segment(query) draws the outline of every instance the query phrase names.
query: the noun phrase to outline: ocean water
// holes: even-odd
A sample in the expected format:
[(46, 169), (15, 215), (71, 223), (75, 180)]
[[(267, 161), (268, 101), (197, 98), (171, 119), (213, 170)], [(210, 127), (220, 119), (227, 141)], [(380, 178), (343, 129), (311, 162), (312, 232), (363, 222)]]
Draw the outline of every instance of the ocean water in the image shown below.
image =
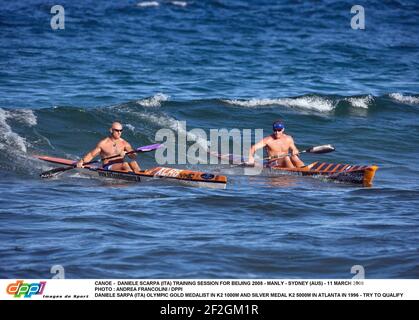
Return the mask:
[[(366, 278), (418, 278), (419, 274), (419, 169), (419, 73), (418, 3), (414, 1), (370, 1), (365, 4), (366, 30), (352, 30), (351, 2), (345, 1), (188, 1), (60, 1), (65, 9), (65, 30), (51, 30), (51, 2), (35, 1), (0, 3), (0, 278), (50, 278), (52, 265), (63, 265), (67, 278), (352, 278), (351, 266), (364, 266)], [(155, 143), (156, 132), (163, 128), (176, 130), (178, 121), (185, 121), (188, 129), (262, 129), (269, 135), (272, 121), (281, 117), (300, 150), (313, 145), (333, 144), (337, 151), (323, 155), (305, 154), (301, 156), (306, 163), (321, 161), (379, 166), (372, 188), (367, 188), (305, 177), (260, 175), (247, 177), (241, 170), (227, 165), (179, 164), (174, 166), (228, 175), (226, 190), (187, 187), (162, 181), (140, 184), (92, 179), (71, 171), (47, 181), (39, 178), (39, 173), (54, 166), (35, 159), (33, 155), (42, 154), (77, 159), (104, 137), (112, 121), (119, 120), (125, 125), (123, 137), (135, 147)], [(138, 159), (143, 168), (156, 166), (155, 153), (144, 153)]]

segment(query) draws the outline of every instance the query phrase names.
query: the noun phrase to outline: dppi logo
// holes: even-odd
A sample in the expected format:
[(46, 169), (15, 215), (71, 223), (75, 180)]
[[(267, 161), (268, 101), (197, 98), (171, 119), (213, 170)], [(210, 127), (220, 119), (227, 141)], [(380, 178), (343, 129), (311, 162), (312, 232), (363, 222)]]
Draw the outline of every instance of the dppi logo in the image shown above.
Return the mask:
[(23, 280), (18, 280), (17, 282), (9, 284), (6, 290), (8, 294), (13, 295), (18, 298), (22, 296), (23, 294), (24, 298), (28, 298), (32, 297), (32, 295), (42, 294), (45, 288), (46, 282), (47, 281), (42, 281), (38, 283), (24, 283)]

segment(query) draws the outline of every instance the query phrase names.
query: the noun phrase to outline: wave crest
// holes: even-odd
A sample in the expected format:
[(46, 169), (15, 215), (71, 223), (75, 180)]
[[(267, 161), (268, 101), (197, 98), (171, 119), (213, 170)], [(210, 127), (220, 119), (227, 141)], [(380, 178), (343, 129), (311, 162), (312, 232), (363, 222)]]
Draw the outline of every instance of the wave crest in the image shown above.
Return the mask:
[(159, 2), (155, 1), (143, 1), (138, 3), (137, 2), (137, 7), (155, 7), (159, 6)]
[(136, 115), (145, 120), (151, 122), (159, 127), (171, 129), (172, 131), (186, 135), (188, 141), (195, 141), (203, 147), (206, 148), (208, 145), (208, 141), (200, 136), (188, 130), (181, 125), (181, 121), (167, 115), (155, 115), (147, 113), (141, 113), (136, 113)]
[(367, 109), (370, 104), (374, 101), (374, 97), (371, 95), (367, 95), (369, 96), (360, 97), (356, 97), (346, 98), (345, 100), (350, 103), (352, 107), (361, 108)]
[(393, 99), (399, 102), (413, 104), (419, 104), (419, 97), (404, 95), (400, 93), (392, 93), (388, 95)]
[(177, 6), (185, 7), (187, 6), (187, 2), (185, 1), (171, 1), (171, 4)]
[(331, 100), (323, 97), (313, 96), (303, 96), (305, 97), (289, 98), (265, 99), (258, 99), (254, 98), (249, 100), (222, 100), (226, 103), (239, 106), (252, 108), (253, 107), (260, 107), (267, 106), (278, 105), (309, 110), (314, 110), (322, 112), (329, 112), (333, 110), (336, 104)]
[(162, 102), (168, 101), (167, 100), (171, 97), (162, 93), (158, 93), (152, 97), (136, 101), (136, 103), (144, 107), (160, 107)]
[(6, 150), (10, 153), (15, 153), (15, 151), (19, 151), (25, 153), (27, 152), (28, 143), (25, 138), (14, 132), (11, 127), (8, 123), (8, 120), (12, 119), (19, 122), (31, 127), (37, 125), (37, 119), (35, 115), (32, 110), (28, 109), (13, 110), (5, 110), (0, 107), (0, 149)]

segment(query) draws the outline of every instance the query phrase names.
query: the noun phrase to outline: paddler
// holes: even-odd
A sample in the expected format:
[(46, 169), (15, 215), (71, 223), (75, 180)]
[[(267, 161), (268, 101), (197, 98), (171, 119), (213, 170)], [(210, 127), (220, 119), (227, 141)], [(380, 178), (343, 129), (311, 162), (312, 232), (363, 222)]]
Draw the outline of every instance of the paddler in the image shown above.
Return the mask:
[(139, 172), (140, 168), (138, 164), (135, 160), (137, 157), (135, 153), (130, 154), (127, 156), (133, 160), (127, 163), (124, 159), (127, 152), (133, 151), (133, 149), (129, 143), (123, 139), (121, 137), (123, 130), (121, 123), (117, 122), (113, 122), (109, 130), (111, 134), (99, 142), (96, 147), (89, 152), (77, 163), (77, 167), (79, 168), (83, 167), (83, 164), (92, 161), (96, 156), (100, 155), (102, 159), (114, 156), (119, 156), (115, 158), (107, 160), (103, 160), (103, 169), (108, 170), (119, 170), (127, 172)]
[(284, 133), (285, 129), (284, 121), (280, 120), (276, 120), (273, 124), (273, 133), (252, 146), (249, 151), (249, 159), (247, 164), (254, 165), (255, 162), (254, 155), (256, 151), (262, 148), (266, 148), (270, 166), (276, 166), (290, 168), (302, 167), (305, 164), (298, 158), (299, 151), (295, 145), (292, 137)]

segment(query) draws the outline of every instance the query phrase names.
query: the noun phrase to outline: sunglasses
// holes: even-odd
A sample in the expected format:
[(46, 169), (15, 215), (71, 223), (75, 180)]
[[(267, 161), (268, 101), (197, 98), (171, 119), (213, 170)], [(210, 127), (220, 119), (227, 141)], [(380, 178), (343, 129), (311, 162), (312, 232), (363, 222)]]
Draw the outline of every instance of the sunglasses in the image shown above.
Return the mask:
[(112, 129), (112, 131), (114, 131), (122, 133), (123, 129)]
[(284, 130), (282, 129), (275, 129), (272, 131), (276, 132), (280, 132)]

